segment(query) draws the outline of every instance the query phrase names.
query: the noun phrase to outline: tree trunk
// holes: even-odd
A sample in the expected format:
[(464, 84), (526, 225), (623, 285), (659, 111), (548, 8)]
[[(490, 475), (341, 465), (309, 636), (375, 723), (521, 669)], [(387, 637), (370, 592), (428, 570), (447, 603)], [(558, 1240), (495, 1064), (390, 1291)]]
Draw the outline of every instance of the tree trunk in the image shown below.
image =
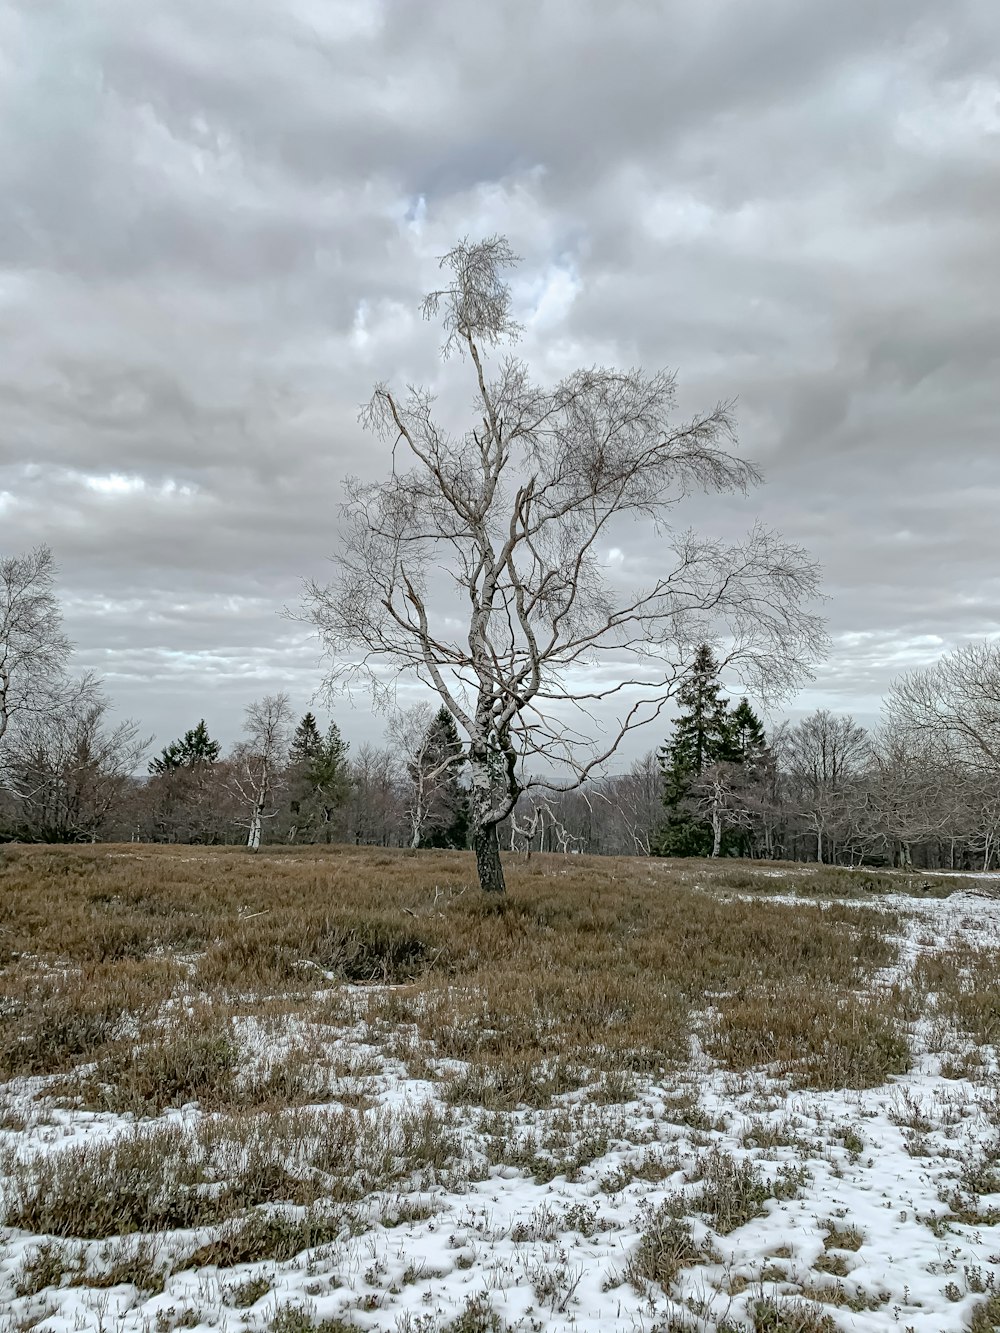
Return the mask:
[[(493, 783), (486, 751), (471, 746), (469, 758), (472, 791), (473, 825), (472, 842), (476, 857), (478, 877), (481, 889), (488, 894), (503, 894), (506, 888), (500, 854), (498, 827), (493, 805)], [(529, 847), (532, 838), (529, 834)]]
[(504, 894), (506, 887), (500, 853), (497, 825), (494, 823), (474, 828), (473, 840), (480, 886), (484, 892), (492, 894)]
[(722, 837), (722, 823), (721, 812), (717, 804), (714, 804), (712, 810), (712, 823), (713, 837), (712, 858), (720, 857)]
[(247, 846), (248, 849), (255, 852), (259, 849), (261, 837), (261, 822), (262, 804), (259, 803), (254, 807), (248, 833)]

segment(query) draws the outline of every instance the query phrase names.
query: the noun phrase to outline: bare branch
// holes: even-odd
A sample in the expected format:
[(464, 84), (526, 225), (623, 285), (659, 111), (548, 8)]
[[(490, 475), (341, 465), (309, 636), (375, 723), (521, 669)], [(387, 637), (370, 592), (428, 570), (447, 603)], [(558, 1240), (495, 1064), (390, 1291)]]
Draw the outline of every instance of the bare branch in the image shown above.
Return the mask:
[[(435, 690), (467, 737), (476, 836), (490, 842), (492, 882), (502, 884), (495, 832), (527, 785), (577, 786), (599, 770), (633, 729), (657, 717), (678, 686), (695, 644), (712, 643), (723, 667), (766, 699), (785, 695), (804, 678), (826, 641), (814, 607), (820, 573), (803, 550), (758, 525), (738, 544), (699, 536), (673, 527), (674, 510), (692, 492), (745, 495), (761, 481), (755, 466), (736, 455), (732, 405), (722, 403), (684, 423), (674, 421), (675, 379), (668, 371), (581, 369), (549, 389), (532, 384), (525, 364), (508, 356), (491, 379), (483, 353), (517, 334), (504, 272), (515, 260), (505, 239), (494, 237), (480, 243), (462, 242), (441, 261), (449, 282), (425, 300), (424, 314), (443, 321), (446, 355), (457, 346), (474, 374), (476, 420), (462, 436), (453, 436), (436, 423), (432, 396), (412, 386), (401, 397), (379, 384), (361, 420), (393, 450), (392, 477), (381, 483), (348, 482), (337, 574), (331, 585), (308, 584), (306, 606), (332, 660), (330, 679), (348, 685), (366, 677), (377, 700), (386, 700), (388, 672), (411, 674)], [(641, 560), (631, 584), (609, 560), (612, 528), (624, 521), (644, 524), (661, 561)], [(532, 756), (551, 771), (529, 781), (524, 765)], [(618, 719), (605, 715), (620, 700)]]

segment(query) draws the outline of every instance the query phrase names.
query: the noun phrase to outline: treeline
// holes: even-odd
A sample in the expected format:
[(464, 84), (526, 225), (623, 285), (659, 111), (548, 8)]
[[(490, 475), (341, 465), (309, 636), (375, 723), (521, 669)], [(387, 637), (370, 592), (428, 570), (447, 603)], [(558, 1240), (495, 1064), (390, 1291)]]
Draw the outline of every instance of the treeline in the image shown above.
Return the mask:
[(878, 726), (868, 731), (848, 715), (821, 709), (794, 725), (783, 721), (768, 734), (746, 698), (734, 705), (722, 695), (712, 650), (701, 646), (678, 698), (680, 709), (665, 745), (636, 762), (627, 774), (549, 800), (536, 816), (536, 847), (568, 847), (593, 853), (680, 856), (734, 855), (768, 859), (814, 860), (831, 864), (974, 870), (1000, 869), (1000, 643), (970, 644), (931, 667), (901, 676), (893, 685)]
[[(663, 744), (621, 773), (563, 792), (532, 785), (500, 828), (509, 849), (663, 856), (727, 856), (990, 870), (1000, 861), (1000, 644), (975, 643), (895, 681), (878, 727), (869, 732), (848, 716), (819, 710), (795, 725), (784, 722), (768, 731), (750, 701), (725, 698), (712, 648), (699, 646), (674, 701), (678, 710)], [(267, 695), (246, 708), (242, 738), (225, 753), (202, 719), (147, 762), (149, 742), (134, 721), (115, 723), (100, 680), (71, 674), (71, 646), (62, 634), (51, 555), (43, 549), (0, 561), (0, 838), (60, 842), (103, 840), (248, 845), (341, 842), (387, 846), (465, 848), (471, 839), (468, 757), (449, 712), (424, 704), (393, 715), (386, 745), (350, 746), (333, 720), (322, 726), (311, 711), (296, 718), (286, 694)]]
[(18, 737), (7, 749), (4, 786), (0, 794), (0, 836), (29, 842), (129, 841), (248, 846), (342, 842), (384, 846), (465, 847), (468, 834), (467, 795), (461, 783), (460, 766), (441, 762), (459, 743), (449, 715), (423, 716), (432, 710), (411, 710), (410, 726), (427, 721), (413, 753), (365, 744), (353, 752), (333, 721), (324, 730), (310, 711), (295, 725), (286, 694), (256, 700), (247, 710), (243, 738), (225, 754), (203, 719), (149, 762), (147, 775), (137, 778), (132, 770), (142, 751), (133, 723), (114, 730), (104, 725), (106, 699), (85, 718), (48, 720), (25, 746)]

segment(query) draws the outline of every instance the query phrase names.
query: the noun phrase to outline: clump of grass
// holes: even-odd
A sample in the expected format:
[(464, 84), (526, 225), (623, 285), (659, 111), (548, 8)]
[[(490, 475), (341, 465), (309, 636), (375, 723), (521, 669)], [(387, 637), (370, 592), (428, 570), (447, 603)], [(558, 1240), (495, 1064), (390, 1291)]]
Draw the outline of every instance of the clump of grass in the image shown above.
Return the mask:
[(661, 1149), (646, 1149), (639, 1158), (623, 1162), (601, 1179), (601, 1188), (608, 1193), (616, 1193), (626, 1188), (635, 1180), (653, 1183), (658, 1183), (677, 1173), (681, 1168), (680, 1158), (674, 1153), (665, 1152)]
[(967, 942), (962, 942), (947, 949), (920, 956), (914, 969), (915, 983), (935, 997), (938, 1012), (953, 1022), (980, 1046), (996, 1045), (1000, 1040), (1000, 967), (994, 950), (979, 948)]
[(837, 1325), (833, 1318), (816, 1306), (800, 1300), (784, 1300), (772, 1297), (768, 1297), (756, 1302), (752, 1309), (753, 1333), (838, 1333)]
[(772, 1149), (782, 1147), (806, 1147), (806, 1142), (793, 1119), (785, 1117), (778, 1121), (765, 1119), (760, 1117), (751, 1119), (743, 1129), (740, 1137), (743, 1147), (757, 1149)]
[(226, 1225), (218, 1237), (187, 1256), (186, 1267), (197, 1269), (212, 1265), (227, 1268), (266, 1261), (285, 1262), (307, 1251), (332, 1243), (344, 1235), (348, 1223), (345, 1214), (311, 1207), (302, 1214), (294, 1216), (283, 1212), (256, 1212)]
[(831, 1220), (827, 1224), (823, 1242), (825, 1250), (838, 1249), (856, 1252), (864, 1245), (864, 1233), (858, 1228), (852, 1224), (843, 1227)]
[(163, 1110), (196, 1102), (209, 1111), (231, 1103), (240, 1059), (240, 1050), (223, 1021), (222, 1030), (211, 1010), (188, 1017), (180, 1028), (142, 1045), (120, 1044), (85, 1078), (67, 1086), (77, 1103), (92, 1109), (143, 1116), (160, 1114)]
[(817, 1271), (836, 1277), (844, 1277), (848, 1275), (850, 1268), (844, 1255), (836, 1253), (823, 1253), (816, 1260), (813, 1266)]
[(747, 1070), (763, 1066), (790, 1077), (795, 1086), (821, 1089), (864, 1088), (880, 1085), (911, 1068), (911, 1053), (905, 1030), (888, 995), (865, 999), (805, 987), (789, 988), (782, 996), (761, 988), (718, 999), (706, 1044), (712, 1054), (734, 1069)]
[(224, 1289), (226, 1301), (237, 1309), (247, 1309), (265, 1297), (271, 1290), (271, 1281), (268, 1277), (261, 1275), (248, 1278), (244, 1281), (232, 1284)]
[(859, 1290), (850, 1290), (842, 1283), (815, 1283), (805, 1282), (800, 1285), (803, 1296), (814, 1301), (849, 1309), (855, 1313), (877, 1310), (890, 1299), (889, 1294), (871, 1295)]
[(92, 1267), (74, 1278), (73, 1284), (96, 1288), (108, 1288), (128, 1284), (147, 1294), (157, 1294), (164, 1289), (168, 1267), (155, 1242), (143, 1237), (138, 1239), (128, 1238), (110, 1242), (102, 1247), (96, 1268)]
[(128, 1133), (108, 1142), (84, 1143), (57, 1152), (4, 1162), (8, 1177), (3, 1223), (32, 1232), (60, 1237), (105, 1238), (138, 1231), (160, 1231), (215, 1224), (224, 1213), (218, 1196), (196, 1191), (205, 1178), (191, 1136), (178, 1126), (161, 1126), (151, 1131)]
[(3, 1223), (49, 1236), (99, 1239), (126, 1234), (217, 1225), (262, 1204), (287, 1203), (308, 1207), (321, 1198), (333, 1205), (347, 1204), (368, 1192), (451, 1166), (461, 1146), (445, 1115), (431, 1106), (365, 1116), (352, 1111), (294, 1111), (276, 1115), (242, 1115), (203, 1120), (194, 1131), (176, 1124), (141, 1127), (108, 1141), (86, 1142), (24, 1159), (9, 1153), (3, 1164), (8, 1176)]
[(265, 1333), (356, 1333), (360, 1326), (337, 1318), (318, 1319), (312, 1311), (301, 1305), (288, 1304), (278, 1308), (263, 1327)]
[(968, 1333), (995, 1333), (1000, 1327), (1000, 1293), (992, 1292), (973, 1309), (966, 1326)]
[(96, 1289), (130, 1285), (147, 1294), (155, 1294), (163, 1291), (167, 1272), (156, 1243), (146, 1238), (112, 1241), (103, 1247), (95, 1265), (88, 1265), (86, 1249), (81, 1245), (47, 1239), (32, 1249), (23, 1260), (14, 1281), (15, 1294), (19, 1296), (33, 1296), (50, 1287), (72, 1286)]
[(553, 1097), (580, 1089), (587, 1081), (586, 1071), (565, 1060), (541, 1061), (512, 1059), (500, 1064), (475, 1063), (462, 1073), (446, 1080), (443, 1086), (443, 1095), (446, 1102), (453, 1105), (471, 1105), (490, 1110), (513, 1110), (520, 1106), (539, 1108), (549, 1106)]
[(691, 1223), (677, 1216), (670, 1204), (666, 1203), (648, 1214), (637, 1248), (630, 1257), (625, 1272), (626, 1278), (642, 1291), (644, 1283), (656, 1283), (669, 1292), (682, 1269), (717, 1260), (718, 1256), (708, 1242), (695, 1240)]
[(698, 1171), (699, 1189), (685, 1197), (687, 1207), (706, 1215), (715, 1231), (725, 1235), (765, 1214), (766, 1200), (777, 1197), (793, 1197), (801, 1182), (793, 1175), (779, 1176), (772, 1182), (765, 1180), (753, 1163), (720, 1150), (712, 1150), (701, 1159)]
[(13, 1280), (14, 1294), (19, 1297), (32, 1297), (48, 1288), (61, 1286), (66, 1278), (78, 1272), (83, 1264), (83, 1256), (79, 1248), (73, 1248), (52, 1240), (44, 1240), (26, 1254)]
[(486, 1293), (467, 1298), (465, 1309), (455, 1319), (448, 1322), (442, 1329), (442, 1333), (506, 1333), (509, 1327), (492, 1306)]

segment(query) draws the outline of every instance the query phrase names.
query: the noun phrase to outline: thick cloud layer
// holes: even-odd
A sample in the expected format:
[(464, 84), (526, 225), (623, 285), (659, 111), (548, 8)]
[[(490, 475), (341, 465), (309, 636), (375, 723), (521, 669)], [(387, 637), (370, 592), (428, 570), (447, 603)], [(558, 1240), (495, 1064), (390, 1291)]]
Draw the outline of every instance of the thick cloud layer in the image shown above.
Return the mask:
[[(166, 740), (203, 716), (228, 740), (250, 697), (283, 686), (305, 707), (320, 678), (315, 646), (278, 614), (334, 550), (343, 473), (379, 473), (385, 464), (355, 422), (373, 379), (436, 380), (436, 339), (415, 313), (438, 256), (460, 235), (505, 231), (525, 260), (516, 284), (528, 359), (543, 378), (592, 361), (677, 367), (686, 408), (738, 395), (742, 449), (763, 466), (769, 483), (747, 503), (700, 508), (698, 522), (730, 534), (761, 517), (809, 547), (825, 567), (833, 654), (794, 706), (832, 705), (869, 718), (893, 673), (969, 638), (1000, 631), (1000, 574), (997, 567), (1000, 255), (1000, 32), (993, 0), (699, 1), (509, 0), (487, 7), (433, 0), (0, 0), (0, 403), (0, 550), (48, 541), (61, 561), (67, 617), (83, 663), (105, 673), (118, 704)], [(358, 740), (380, 733), (361, 703), (341, 721)]]

